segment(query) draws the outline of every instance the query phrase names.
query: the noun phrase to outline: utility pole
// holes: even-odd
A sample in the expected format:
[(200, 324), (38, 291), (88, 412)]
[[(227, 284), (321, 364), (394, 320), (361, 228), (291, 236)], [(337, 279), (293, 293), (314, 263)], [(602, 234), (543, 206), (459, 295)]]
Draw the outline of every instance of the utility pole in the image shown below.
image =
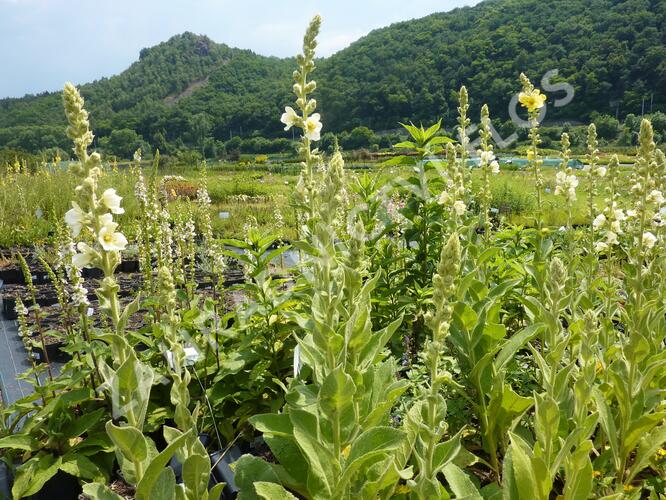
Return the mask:
[(653, 99), (654, 93), (651, 93), (650, 106), (650, 114), (652, 114), (653, 110)]
[(645, 116), (644, 115), (645, 102), (645, 98), (643, 95), (642, 102), (642, 106), (641, 117)]

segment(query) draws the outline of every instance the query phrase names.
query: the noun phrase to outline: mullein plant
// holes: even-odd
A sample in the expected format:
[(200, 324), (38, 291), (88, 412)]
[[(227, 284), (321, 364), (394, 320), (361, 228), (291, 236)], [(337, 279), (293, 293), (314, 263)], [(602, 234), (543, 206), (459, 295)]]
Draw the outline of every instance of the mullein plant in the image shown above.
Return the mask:
[(67, 133), (74, 143), (74, 149), (79, 161), (71, 166), (72, 172), (82, 181), (77, 190), (78, 203), (72, 202), (73, 208), (64, 216), (74, 238), (81, 238), (84, 230), (93, 245), (80, 241), (76, 244), (78, 253), (73, 256), (72, 263), (77, 267), (100, 267), (105, 275), (97, 292), (100, 308), (111, 321), (112, 329), (111, 333), (95, 332), (91, 338), (109, 345), (111, 357), (109, 366), (106, 359), (99, 359), (97, 368), (104, 382), (101, 388), (107, 392), (111, 399), (113, 420), (106, 422), (106, 431), (116, 448), (116, 454), (126, 481), (140, 488), (154, 488), (165, 464), (185, 438), (176, 440), (161, 454), (157, 455), (154, 444), (142, 435), (151, 388), (155, 375), (152, 368), (140, 362), (125, 336), (125, 328), (130, 315), (138, 310), (140, 297), (136, 298), (121, 311), (118, 295), (119, 288), (113, 273), (121, 261), (121, 251), (125, 249), (127, 241), (123, 234), (117, 231), (118, 224), (113, 221), (113, 215), (123, 213), (120, 203), (121, 199), (112, 187), (98, 194), (98, 180), (101, 175), (101, 158), (98, 153), (89, 154), (87, 150), (93, 139), (89, 126), (88, 115), (83, 106), (83, 100), (75, 87), (66, 83), (63, 95), (66, 115), (69, 123)]
[(480, 203), (480, 227), (483, 231), (485, 243), (487, 244), (490, 240), (491, 235), (490, 206), (492, 200), (492, 196), (490, 184), (490, 177), (494, 174), (499, 174), (500, 170), (499, 164), (494, 154), (491, 142), (490, 118), (488, 106), (484, 104), (481, 110), (480, 144), (480, 148), (477, 152), (480, 158), (480, 166), (482, 174), (482, 185), (479, 193)]
[(296, 205), (300, 210), (305, 222), (314, 217), (316, 182), (316, 171), (322, 161), (317, 148), (313, 148), (313, 142), (320, 141), (322, 126), (319, 113), (315, 113), (317, 104), (315, 99), (308, 97), (316, 90), (316, 81), (307, 79), (315, 68), (315, 51), (317, 44), (316, 38), (319, 32), (321, 21), (320, 16), (315, 16), (310, 23), (304, 36), (303, 45), (303, 53), (298, 55), (296, 59), (298, 67), (293, 74), (294, 83), (292, 89), (296, 97), (296, 106), (298, 111), (289, 106), (285, 107), (285, 112), (281, 117), (281, 121), (285, 126), (285, 131), (295, 127), (300, 128), (303, 132), (300, 143), (299, 153), (303, 160), (301, 164), (302, 168), (296, 187)]
[(546, 96), (536, 89), (525, 74), (521, 72), (520, 79), (522, 86), (522, 90), (519, 96), (519, 101), (523, 107), (527, 110), (530, 130), (529, 131), (530, 146), (527, 153), (528, 163), (528, 167), (533, 175), (536, 200), (536, 206), (535, 221), (540, 244), (541, 231), (543, 226), (543, 197), (544, 179), (541, 172), (541, 168), (543, 161), (540, 156), (538, 147), (542, 142), (540, 137), (538, 125), (538, 117), (541, 109), (544, 105), (546, 101)]
[[(556, 174), (554, 195), (564, 197), (567, 215), (566, 229), (570, 232), (572, 228), (572, 214), (573, 206), (577, 198), (576, 188), (578, 187), (579, 181), (573, 170), (569, 164), (571, 153), (570, 147), (571, 145), (568, 133), (563, 133), (561, 137), (561, 148), (562, 162), (560, 170)], [(574, 239), (571, 235), (569, 243), (573, 243)]]
[[(601, 178), (605, 177), (607, 171), (606, 167), (599, 164), (599, 154), (596, 127), (593, 123), (588, 126), (587, 151), (587, 164), (584, 169), (586, 177), (587, 207), (588, 220), (593, 222), (590, 226), (588, 238), (588, 255), (595, 256), (595, 226), (594, 222), (597, 216), (597, 210), (595, 204), (595, 199), (598, 191), (597, 186)], [(591, 258), (589, 262), (596, 263), (596, 258)], [(594, 274), (594, 269), (590, 269), (591, 273)]]
[(588, 385), (578, 387), (578, 392), (571, 389), (576, 363), (571, 333), (563, 328), (562, 320), (570, 306), (571, 294), (567, 292), (567, 270), (562, 260), (555, 256), (550, 260), (547, 277), (545, 303), (533, 300), (528, 308), (533, 321), (541, 321), (544, 326), (540, 332), (540, 349), (529, 345), (536, 363), (543, 392), (534, 394), (534, 432), (536, 440), (533, 446), (517, 433), (510, 432), (511, 444), (504, 462), (504, 490), (506, 498), (535, 499), (549, 499), (557, 478), (566, 470), (568, 490), (564, 498), (587, 498), (592, 488), (592, 476), (580, 474), (571, 464), (581, 465), (590, 472), (592, 468), (589, 456), (593, 446), (589, 440), (597, 426), (597, 414), (588, 414), (587, 408), (591, 394), (590, 390), (594, 380), (593, 344), (581, 347), (584, 353), (582, 369)]
[(465, 476), (451, 463), (459, 451), (461, 431), (449, 441), (441, 442), (447, 431), (446, 419), (447, 405), (442, 393), (443, 386), (451, 379), (451, 375), (441, 371), (442, 354), (446, 348), (446, 342), (453, 313), (451, 298), (455, 294), (460, 266), (461, 251), (458, 233), (453, 233), (442, 249), (437, 271), (433, 278), (433, 297), (434, 311), (430, 311), (426, 317), (426, 324), (432, 333), (432, 337), (424, 346), (422, 357), (429, 374), (429, 385), (422, 390), (419, 398), (410, 412), (417, 412), (422, 420), (415, 440), (413, 456), (418, 466), (418, 474), (408, 483), (415, 498), (449, 498), (448, 492), (444, 488), (437, 476), (443, 471), (447, 475), (454, 474), (458, 479)]
[[(394, 488), (400, 479), (410, 477), (410, 472), (405, 468), (408, 455), (402, 448), (408, 438), (405, 432), (388, 426), (390, 409), (406, 387), (406, 381), (395, 381), (396, 362), (387, 358), (383, 349), (402, 319), (375, 333), (370, 320), (371, 294), (379, 276), (368, 276), (365, 257), (364, 226), (361, 221), (356, 222), (347, 244), (337, 241), (332, 222), (340, 200), (342, 159), (338, 151), (325, 171), (325, 176), (320, 188), (310, 187), (307, 192), (311, 197), (305, 206), (310, 234), (300, 246), (310, 254), (304, 273), (310, 296), (308, 311), (295, 317), (302, 331), (297, 337), (298, 347), (294, 362), (294, 377), (286, 396), (286, 406), (281, 413), (251, 417), (251, 422), (263, 435), (281, 465), (277, 466), (247, 455), (240, 459), (236, 468), (236, 482), (241, 488), (240, 498), (293, 498), (288, 489), (311, 498), (375, 498), (381, 491)], [(306, 34), (306, 47), (314, 47), (314, 38), (320, 22), (317, 16)], [(309, 179), (307, 152), (302, 179)]]
[(30, 315), (35, 327), (36, 333), (38, 340), (42, 349), (43, 360), (46, 366), (46, 370), (48, 375), (49, 381), (53, 383), (53, 372), (47, 350), (42, 323), (42, 313), (36, 297), (36, 290), (31, 272), (27, 263), (22, 254), (18, 253), (17, 255), (22, 271), (27, 289), (30, 296), (31, 304), (29, 308)]
[(161, 472), (159, 481), (167, 484), (155, 485), (153, 491), (145, 489), (146, 498), (153, 498), (158, 491), (173, 490), (176, 498), (183, 498), (189, 500), (217, 500), (221, 495), (224, 484), (220, 483), (208, 490), (211, 466), (210, 458), (196, 431), (199, 411), (198, 404), (192, 412), (189, 407), (191, 401), (189, 389), (191, 377), (187, 364), (187, 358), (182, 338), (179, 332), (180, 317), (178, 312), (175, 283), (168, 267), (164, 266), (158, 270), (159, 294), (162, 307), (165, 312), (160, 327), (164, 332), (165, 351), (172, 381), (170, 400), (174, 407), (174, 420), (176, 428), (164, 427), (164, 432), (167, 443), (173, 443), (183, 439), (175, 454), (182, 465), (182, 484), (176, 485), (174, 471)]
[(467, 167), (467, 160), (469, 155), (470, 141), (467, 130), (471, 122), (467, 115), (469, 108), (469, 99), (468, 92), (465, 86), (461, 86), (458, 95), (459, 104), (457, 109), (458, 113), (458, 124), (457, 128), (458, 140), (457, 152), (462, 166), (463, 180), (463, 185), (467, 187), (468, 192), (471, 191), (471, 173)]
[(626, 330), (606, 352), (600, 361), (606, 383), (594, 389), (593, 396), (599, 412), (601, 428), (607, 449), (595, 462), (596, 469), (609, 468), (615, 472), (614, 490), (619, 493), (633, 489), (632, 483), (640, 472), (649, 465), (651, 459), (666, 439), (666, 413), (663, 408), (666, 353), (662, 347), (666, 337), (663, 298), (655, 294), (656, 288), (646, 272), (654, 262), (655, 237), (650, 230), (653, 217), (663, 200), (655, 186), (659, 175), (651, 124), (645, 119), (641, 125), (637, 163), (631, 179), (635, 214), (631, 213), (632, 224), (628, 231), (635, 243), (629, 253), (629, 262), (625, 267), (629, 283), (628, 298), (624, 309), (619, 309)]

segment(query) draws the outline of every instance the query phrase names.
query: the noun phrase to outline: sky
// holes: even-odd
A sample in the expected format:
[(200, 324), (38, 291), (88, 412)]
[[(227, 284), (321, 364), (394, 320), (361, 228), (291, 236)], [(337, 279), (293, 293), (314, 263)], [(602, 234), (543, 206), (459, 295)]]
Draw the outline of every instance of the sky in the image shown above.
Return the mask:
[(294, 55), (300, 50), (303, 33), (310, 18), (318, 12), (323, 18), (318, 54), (327, 57), (374, 29), (398, 22), (477, 3), (478, 0), (163, 0), (0, 0), (0, 97), (18, 97), (28, 93), (59, 90), (67, 80), (79, 84), (120, 73), (136, 60), (142, 48), (155, 45), (185, 31), (207, 35), (216, 42), (252, 50), (260, 54), (283, 57)]

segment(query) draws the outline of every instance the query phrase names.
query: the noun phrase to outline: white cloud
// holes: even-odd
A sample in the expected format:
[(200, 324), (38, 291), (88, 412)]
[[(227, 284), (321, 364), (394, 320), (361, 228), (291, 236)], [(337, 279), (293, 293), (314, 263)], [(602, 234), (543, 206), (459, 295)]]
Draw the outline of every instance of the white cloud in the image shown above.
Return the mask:
[(346, 47), (363, 36), (367, 34), (367, 32), (361, 31), (356, 31), (352, 32), (332, 34), (322, 33), (319, 39), (317, 52), (319, 56), (328, 56)]

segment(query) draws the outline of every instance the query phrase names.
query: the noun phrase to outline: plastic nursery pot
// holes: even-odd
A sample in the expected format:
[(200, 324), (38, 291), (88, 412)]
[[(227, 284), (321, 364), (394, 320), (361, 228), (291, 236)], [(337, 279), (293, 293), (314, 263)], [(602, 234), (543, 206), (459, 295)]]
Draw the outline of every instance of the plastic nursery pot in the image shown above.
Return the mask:
[(118, 266), (118, 271), (125, 273), (133, 273), (139, 271), (139, 260), (125, 260), (121, 262), (119, 268)]
[[(49, 361), (65, 362), (71, 359), (71, 355), (60, 349), (66, 344), (62, 341), (58, 341), (51, 343), (46, 343), (46, 353), (48, 356)], [(43, 363), (46, 359), (41, 343), (38, 342), (36, 346), (32, 349), (37, 363)]]
[(0, 270), (0, 279), (6, 284), (24, 284), (23, 274), (20, 268), (16, 267), (17, 268), (9, 268)]
[(210, 487), (220, 483), (225, 483), (224, 492), (225, 498), (236, 498), (239, 491), (235, 484), (235, 474), (229, 466), (239, 459), (243, 454), (241, 448), (235, 445), (225, 452), (221, 450), (210, 454), (211, 466), (212, 466)]
[(10, 297), (4, 296), (2, 302), (2, 314), (6, 320), (13, 320), (17, 319), (18, 315), (15, 308), (16, 304), (16, 300), (14, 297)]
[(82, 271), (82, 275), (84, 279), (100, 279), (104, 277), (103, 271), (101, 269), (93, 268), (83, 268)]
[(40, 491), (34, 495), (27, 497), (30, 500), (77, 500), (82, 493), (82, 489), (77, 478), (69, 474), (59, 470), (50, 480), (46, 482)]
[[(235, 445), (225, 452), (222, 450), (214, 452), (209, 455), (212, 468), (209, 483), (209, 489), (220, 483), (225, 483), (224, 492), (224, 498), (232, 499), (236, 497), (239, 491), (234, 482), (234, 473), (229, 466), (241, 457), (243, 453), (239, 446)], [(177, 483), (182, 483), (182, 464), (178, 461), (176, 457), (172, 457), (168, 467), (172, 468), (176, 476)], [(206, 448), (212, 443), (212, 439), (206, 434), (200, 434), (199, 439)]]

